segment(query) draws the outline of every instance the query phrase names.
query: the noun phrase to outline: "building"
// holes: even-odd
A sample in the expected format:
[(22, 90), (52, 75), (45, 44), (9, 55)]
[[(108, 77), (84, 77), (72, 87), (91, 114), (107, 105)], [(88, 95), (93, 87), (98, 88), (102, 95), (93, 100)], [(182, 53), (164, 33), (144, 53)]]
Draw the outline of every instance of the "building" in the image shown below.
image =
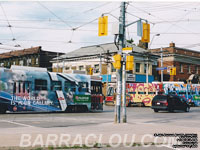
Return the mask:
[(41, 46), (37, 46), (39, 47), (34, 47), (26, 49), (13, 51), (8, 52), (0, 54), (0, 66), (3, 67), (10, 68), (11, 65), (28, 66), (37, 67), (41, 67), (46, 68), (50, 71), (52, 71), (52, 63), (49, 61), (53, 58), (63, 54), (64, 53), (60, 53), (47, 51), (42, 50)]
[[(184, 82), (190, 81), (193, 83), (197, 83), (199, 82), (200, 70), (200, 52), (188, 49), (177, 47), (176, 48), (175, 43), (170, 43), (168, 47), (161, 48), (163, 49), (163, 67), (167, 67), (168, 69), (163, 72), (164, 75), (163, 76), (164, 81), (186, 81)], [(176, 75), (170, 76), (170, 68), (172, 67), (176, 67)], [(160, 53), (161, 49), (159, 48), (157, 49), (153, 49), (152, 48), (151, 53), (158, 54), (158, 52), (160, 56)], [(160, 81), (160, 76), (161, 72), (160, 70), (155, 78), (155, 79)], [(158, 67), (161, 67), (161, 58), (159, 58), (158, 61)]]
[[(116, 69), (113, 68), (111, 57), (118, 52), (116, 45), (113, 43), (105, 43), (107, 44), (96, 45), (84, 47), (81, 47), (81, 48), (68, 53), (59, 57), (55, 58), (52, 60), (53, 64), (53, 71), (56, 72), (63, 72), (70, 73), (80, 71), (88, 75), (92, 67), (93, 73), (93, 75), (101, 75), (103, 78), (103, 82), (115, 82), (116, 80)], [(146, 70), (146, 62), (148, 56), (148, 67), (148, 81), (151, 82), (155, 79), (154, 78), (152, 74), (152, 68), (157, 65), (157, 58), (153, 57), (153, 55), (148, 53), (147, 50), (141, 48), (134, 45), (130, 45), (128, 46), (133, 48), (134, 62), (135, 69), (132, 71), (128, 71), (127, 73), (128, 75), (127, 80), (133, 82), (146, 82), (146, 75), (147, 77)]]

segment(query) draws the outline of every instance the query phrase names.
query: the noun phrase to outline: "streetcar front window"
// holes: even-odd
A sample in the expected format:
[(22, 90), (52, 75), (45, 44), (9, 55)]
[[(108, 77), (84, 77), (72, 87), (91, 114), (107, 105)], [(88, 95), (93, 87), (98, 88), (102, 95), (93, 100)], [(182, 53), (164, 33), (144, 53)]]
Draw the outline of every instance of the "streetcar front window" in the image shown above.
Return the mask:
[(107, 92), (107, 96), (113, 96), (114, 94), (114, 88), (113, 87), (109, 87)]

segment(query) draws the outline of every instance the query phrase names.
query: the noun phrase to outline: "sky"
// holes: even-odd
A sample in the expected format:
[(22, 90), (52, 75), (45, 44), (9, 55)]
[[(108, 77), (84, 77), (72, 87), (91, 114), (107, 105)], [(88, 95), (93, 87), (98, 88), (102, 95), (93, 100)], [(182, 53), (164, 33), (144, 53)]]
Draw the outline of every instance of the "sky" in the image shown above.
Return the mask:
[[(0, 53), (8, 51), (33, 47), (41, 45), (43, 50), (68, 53), (81, 47), (113, 42), (114, 40), (114, 35), (112, 35), (112, 24), (117, 23), (120, 13), (120, 1), (115, 2), (111, 1), (48, 1), (5, 1), (0, 3)], [(193, 50), (200, 51), (200, 1), (163, 1), (130, 1), (127, 6), (126, 15), (126, 24), (136, 21), (140, 18), (147, 20), (150, 24), (151, 32), (149, 47), (152, 48), (168, 47), (170, 42), (174, 42), (176, 46)], [(103, 14), (108, 15), (108, 36), (98, 37), (98, 18)], [(126, 39), (133, 39), (136, 45), (142, 37), (137, 36), (137, 25), (134, 24), (126, 28)], [(156, 36), (156, 34), (160, 34), (160, 36)]]

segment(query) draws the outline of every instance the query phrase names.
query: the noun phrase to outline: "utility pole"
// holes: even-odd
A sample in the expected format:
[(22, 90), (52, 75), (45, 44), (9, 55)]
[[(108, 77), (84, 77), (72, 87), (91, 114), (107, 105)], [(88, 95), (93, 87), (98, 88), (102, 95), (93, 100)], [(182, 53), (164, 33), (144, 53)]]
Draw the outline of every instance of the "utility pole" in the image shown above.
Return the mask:
[(123, 62), (122, 66), (123, 64), (122, 69), (122, 96), (123, 106), (122, 104), (123, 110), (123, 123), (126, 123), (127, 122), (126, 107), (126, 62), (125, 64), (126, 60), (126, 54), (123, 54)]
[[(125, 8), (126, 2), (121, 2), (120, 10), (119, 25), (119, 49), (118, 54), (122, 55), (122, 48), (125, 47)], [(121, 104), (122, 88), (122, 67), (119, 69), (117, 69), (117, 93), (115, 109), (115, 123), (120, 123), (120, 118)]]

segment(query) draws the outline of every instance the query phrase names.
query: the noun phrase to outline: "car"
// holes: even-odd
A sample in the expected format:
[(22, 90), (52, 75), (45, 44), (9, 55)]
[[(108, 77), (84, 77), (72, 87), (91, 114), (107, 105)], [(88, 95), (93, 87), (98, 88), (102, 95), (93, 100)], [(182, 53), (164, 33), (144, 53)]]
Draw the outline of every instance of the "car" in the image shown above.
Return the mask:
[(161, 110), (165, 110), (170, 112), (174, 112), (174, 110), (182, 110), (186, 112), (189, 112), (190, 110), (190, 106), (186, 99), (183, 97), (175, 95), (157, 95), (153, 98), (152, 103), (152, 104), (151, 108), (154, 109), (154, 112), (157, 112)]

